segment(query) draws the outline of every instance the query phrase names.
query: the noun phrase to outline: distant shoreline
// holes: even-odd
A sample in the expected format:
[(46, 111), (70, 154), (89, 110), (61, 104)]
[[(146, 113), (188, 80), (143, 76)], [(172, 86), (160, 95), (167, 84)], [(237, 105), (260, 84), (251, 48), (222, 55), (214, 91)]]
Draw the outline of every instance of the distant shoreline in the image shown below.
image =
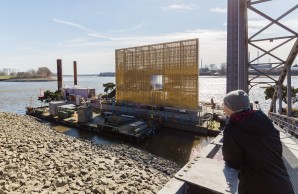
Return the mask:
[(35, 79), (0, 79), (0, 81), (5, 82), (46, 82), (57, 81), (57, 79), (42, 78), (39, 78)]

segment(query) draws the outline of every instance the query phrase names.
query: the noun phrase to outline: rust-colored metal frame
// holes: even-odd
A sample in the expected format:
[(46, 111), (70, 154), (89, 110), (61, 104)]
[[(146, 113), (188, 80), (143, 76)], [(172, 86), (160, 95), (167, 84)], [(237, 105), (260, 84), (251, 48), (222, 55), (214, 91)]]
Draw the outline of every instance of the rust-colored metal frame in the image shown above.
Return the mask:
[[(116, 101), (122, 103), (133, 103), (151, 105), (175, 107), (190, 109), (196, 109), (198, 105), (198, 49), (199, 39), (190, 39), (181, 41), (171, 42), (135, 47), (119, 49), (115, 50), (116, 74), (116, 82), (117, 90)], [(158, 90), (153, 90), (151, 82), (152, 77), (157, 75), (162, 77), (162, 89)]]

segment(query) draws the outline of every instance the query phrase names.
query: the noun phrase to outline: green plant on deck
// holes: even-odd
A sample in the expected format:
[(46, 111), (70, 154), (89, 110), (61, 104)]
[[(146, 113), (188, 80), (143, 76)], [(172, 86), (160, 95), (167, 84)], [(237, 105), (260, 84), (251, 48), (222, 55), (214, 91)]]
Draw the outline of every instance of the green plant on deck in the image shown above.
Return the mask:
[(47, 90), (44, 92), (44, 96), (42, 97), (38, 97), (38, 100), (42, 102), (47, 103), (54, 101), (59, 101), (63, 99), (63, 95), (61, 90), (58, 90), (54, 92), (49, 91), (51, 90)]
[(108, 93), (108, 91), (112, 91), (116, 85), (112, 82), (108, 82), (108, 83), (103, 84), (105, 94), (106, 93)]
[[(269, 86), (271, 87), (267, 87), (264, 92), (265, 94), (265, 98), (266, 100), (274, 98), (273, 97), (273, 95), (275, 91), (275, 86)], [(293, 104), (297, 102), (298, 102), (298, 95), (297, 97), (298, 92), (298, 88), (291, 87), (291, 95)], [(287, 100), (287, 86), (282, 86), (282, 101), (287, 104), (288, 103)]]

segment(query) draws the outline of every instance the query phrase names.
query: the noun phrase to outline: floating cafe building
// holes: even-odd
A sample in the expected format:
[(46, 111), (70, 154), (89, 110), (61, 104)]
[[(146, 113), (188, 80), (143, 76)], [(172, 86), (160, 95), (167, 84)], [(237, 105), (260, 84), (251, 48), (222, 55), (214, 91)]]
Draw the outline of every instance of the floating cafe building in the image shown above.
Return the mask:
[[(75, 87), (71, 88), (62, 88), (62, 61), (57, 59), (58, 87), (63, 92), (63, 101), (54, 102), (50, 102), (48, 107), (31, 108), (27, 108), (27, 113), (34, 116), (71, 127), (81, 128), (91, 130), (102, 134), (111, 135), (129, 141), (136, 142), (155, 133), (158, 128), (163, 127), (171, 128), (195, 132), (200, 134), (216, 136), (220, 131), (213, 126), (214, 122), (215, 108), (221, 113), (220, 107), (214, 104), (209, 106), (205, 105), (198, 108), (198, 49), (199, 43), (198, 39), (187, 40), (120, 49), (116, 49), (116, 89), (109, 94), (107, 98), (96, 97), (95, 93), (95, 89)], [(74, 62), (74, 84), (76, 85), (77, 81), (76, 62)]]
[[(64, 92), (64, 101), (50, 103), (48, 109), (27, 107), (27, 114), (69, 126), (92, 130), (102, 134), (115, 136), (128, 141), (136, 142), (154, 134), (159, 127), (167, 127), (182, 130), (186, 130), (207, 135), (212, 135), (217, 137), (201, 151), (199, 155), (187, 163), (164, 187), (159, 193), (164, 194), (236, 193), (238, 184), (238, 172), (226, 166), (223, 161), (215, 158), (220, 158), (223, 136), (219, 129), (225, 125), (221, 107), (213, 103), (202, 106), (198, 104), (199, 100), (198, 65), (198, 53), (199, 43), (198, 39), (187, 40), (120, 49), (115, 50), (116, 72), (116, 90), (110, 93), (107, 99), (94, 98), (95, 90), (87, 88), (62, 88), (62, 81), (61, 60), (57, 60), (58, 78), (58, 88)], [(242, 89), (248, 93), (251, 88), (259, 84), (268, 84), (276, 86), (268, 115), (280, 133), (283, 146), (283, 159), (288, 171), (294, 190), (298, 194), (298, 142), (296, 138), (298, 134), (298, 119), (293, 117), (291, 103), (287, 105), (287, 115), (282, 114), (282, 84), (287, 79), (287, 100), (291, 102), (291, 68), (298, 53), (298, 32), (284, 25), (280, 20), (298, 8), (297, 4), (276, 19), (257, 8), (259, 4), (270, 4), (269, 0), (250, 0), (246, 1), (228, 0), (227, 51), (227, 92), (238, 89)], [(247, 14), (249, 10), (269, 21), (267, 25), (249, 35)], [(255, 67), (262, 64), (258, 60), (267, 55), (276, 60), (270, 62), (272, 69), (264, 71)], [(272, 25), (276, 25), (286, 31), (287, 35), (283, 36), (267, 33)], [(290, 42), (293, 44), (285, 60), (277, 50)], [(260, 50), (262, 54), (255, 57), (249, 56), (249, 47)], [(279, 78), (270, 76), (270, 70), (279, 70)], [(76, 62), (74, 62), (74, 82), (77, 86)], [(268, 42), (279, 42), (270, 49), (266, 48)], [(249, 75), (249, 68), (256, 70), (259, 74)], [(83, 95), (88, 96), (84, 103), (81, 99)], [(259, 81), (260, 75), (268, 79)], [(273, 37), (265, 37), (269, 34)]]

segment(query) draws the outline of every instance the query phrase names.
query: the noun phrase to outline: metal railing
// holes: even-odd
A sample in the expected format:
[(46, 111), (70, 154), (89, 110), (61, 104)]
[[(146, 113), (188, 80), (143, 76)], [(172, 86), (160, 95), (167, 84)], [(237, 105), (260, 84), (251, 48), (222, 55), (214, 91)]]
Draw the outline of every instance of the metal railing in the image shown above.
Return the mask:
[(298, 118), (291, 117), (285, 116), (287, 115), (282, 115), (277, 113), (269, 112), (268, 115), (271, 120), (277, 125), (284, 129), (286, 132), (291, 134), (296, 137), (298, 137)]

